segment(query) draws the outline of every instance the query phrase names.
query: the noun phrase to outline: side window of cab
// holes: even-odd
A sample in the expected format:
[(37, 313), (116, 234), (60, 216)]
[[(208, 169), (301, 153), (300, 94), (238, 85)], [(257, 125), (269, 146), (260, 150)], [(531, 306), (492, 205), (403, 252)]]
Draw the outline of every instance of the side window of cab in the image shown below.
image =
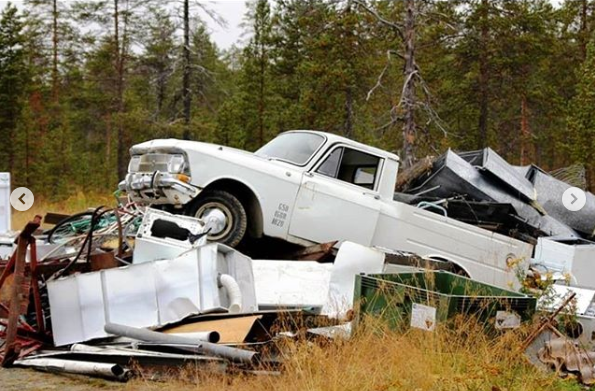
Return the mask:
[(347, 147), (337, 147), (329, 153), (322, 163), (318, 167), (315, 172), (320, 174), (362, 187), (367, 189), (374, 190), (377, 184), (381, 158), (358, 150)]

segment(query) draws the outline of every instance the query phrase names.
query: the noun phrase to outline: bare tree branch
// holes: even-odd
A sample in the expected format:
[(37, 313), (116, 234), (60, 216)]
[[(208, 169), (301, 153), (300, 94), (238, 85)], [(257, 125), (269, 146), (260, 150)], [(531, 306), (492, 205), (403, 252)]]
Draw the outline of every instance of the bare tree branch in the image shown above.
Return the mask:
[(404, 40), (404, 35), (402, 30), (404, 25), (394, 22), (390, 21), (384, 18), (375, 10), (371, 8), (363, 2), (359, 0), (352, 0), (355, 4), (363, 8), (367, 12), (374, 16), (378, 21), (387, 26), (395, 30), (399, 34), (400, 38)]

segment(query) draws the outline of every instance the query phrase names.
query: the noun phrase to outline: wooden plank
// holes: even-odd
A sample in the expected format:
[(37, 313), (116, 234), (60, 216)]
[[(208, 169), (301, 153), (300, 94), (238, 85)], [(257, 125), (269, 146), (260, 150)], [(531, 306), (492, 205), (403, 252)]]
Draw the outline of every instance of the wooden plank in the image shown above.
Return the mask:
[(202, 321), (172, 327), (164, 331), (167, 334), (184, 334), (208, 331), (217, 331), (220, 335), (220, 339), (219, 343), (240, 343), (244, 342), (257, 321), (262, 318), (262, 315), (252, 315), (248, 316), (245, 316), (233, 318)]
[(63, 214), (57, 213), (49, 212), (45, 214), (43, 222), (45, 224), (51, 225), (55, 225), (69, 217), (71, 216), (67, 214)]

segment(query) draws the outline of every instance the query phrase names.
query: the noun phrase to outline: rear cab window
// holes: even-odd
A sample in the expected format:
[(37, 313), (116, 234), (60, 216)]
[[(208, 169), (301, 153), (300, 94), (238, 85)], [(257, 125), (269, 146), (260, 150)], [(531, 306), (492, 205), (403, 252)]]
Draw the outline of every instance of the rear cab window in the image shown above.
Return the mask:
[(328, 153), (322, 162), (315, 171), (316, 173), (340, 180), (358, 186), (375, 191), (380, 171), (381, 158), (361, 151), (344, 146), (335, 147), (335, 148), (329, 153)]

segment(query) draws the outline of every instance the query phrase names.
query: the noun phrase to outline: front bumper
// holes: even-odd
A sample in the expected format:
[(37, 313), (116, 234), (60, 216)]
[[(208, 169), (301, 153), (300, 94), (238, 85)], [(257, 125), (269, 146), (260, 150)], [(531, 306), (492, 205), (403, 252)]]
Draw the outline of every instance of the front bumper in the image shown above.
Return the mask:
[(120, 183), (119, 188), (126, 191), (132, 201), (144, 204), (156, 204), (185, 205), (193, 199), (200, 193), (200, 189), (179, 179), (177, 174), (164, 173), (157, 171), (151, 173), (142, 172), (134, 173), (128, 173), (124, 181)]

